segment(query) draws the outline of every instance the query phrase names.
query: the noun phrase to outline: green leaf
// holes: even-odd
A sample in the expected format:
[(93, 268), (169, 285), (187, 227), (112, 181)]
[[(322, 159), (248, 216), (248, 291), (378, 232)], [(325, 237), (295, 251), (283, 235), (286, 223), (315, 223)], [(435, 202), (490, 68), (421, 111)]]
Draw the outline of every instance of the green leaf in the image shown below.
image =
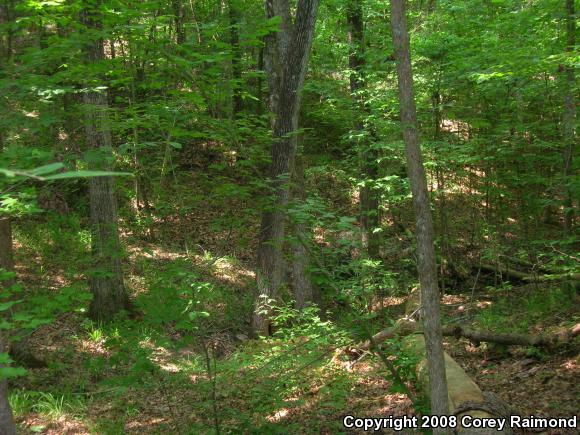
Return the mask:
[(54, 163), (42, 166), (29, 171), (30, 174), (38, 176), (54, 172), (64, 167), (64, 164), (57, 162), (58, 163)]
[(11, 301), (3, 303), (0, 303), (0, 312), (3, 311), (5, 311), (12, 307), (12, 306), (21, 302), (23, 301), (19, 300), (17, 301)]
[(70, 172), (61, 173), (46, 177), (42, 178), (47, 181), (63, 179), (78, 178), (86, 178), (108, 176), (132, 176), (132, 173), (122, 172), (98, 171), (76, 171)]
[(9, 378), (13, 378), (23, 376), (27, 374), (27, 372), (24, 368), (20, 367), (0, 367), (0, 380)]
[(1, 173), (8, 177), (15, 177), (17, 174), (17, 172), (9, 170), (4, 168), (0, 168), (0, 173)]
[(8, 353), (0, 353), (0, 365), (6, 365), (11, 363), (12, 361)]

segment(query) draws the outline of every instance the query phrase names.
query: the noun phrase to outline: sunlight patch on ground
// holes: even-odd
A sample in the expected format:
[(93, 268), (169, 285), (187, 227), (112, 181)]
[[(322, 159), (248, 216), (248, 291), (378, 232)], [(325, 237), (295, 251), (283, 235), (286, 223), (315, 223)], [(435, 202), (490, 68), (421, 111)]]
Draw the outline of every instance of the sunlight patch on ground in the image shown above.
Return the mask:
[(387, 307), (391, 307), (400, 305), (404, 303), (407, 299), (407, 297), (399, 297), (390, 296), (382, 298), (375, 301), (371, 307), (371, 311), (375, 311), (383, 309)]
[(86, 353), (94, 355), (109, 356), (110, 352), (104, 347), (105, 340), (101, 339), (97, 341), (79, 338), (77, 341), (79, 349)]
[(451, 305), (462, 304), (466, 302), (468, 298), (464, 295), (459, 294), (457, 295), (445, 294), (442, 299), (442, 303), (445, 305)]
[(31, 414), (25, 419), (19, 421), (20, 424), (30, 432), (27, 433), (41, 433), (44, 435), (87, 435), (91, 433), (83, 424), (83, 423), (71, 417), (60, 417), (57, 421), (49, 422), (44, 418), (35, 414)]
[(130, 432), (128, 433), (149, 433), (150, 430), (157, 425), (163, 424), (167, 422), (167, 419), (159, 417), (154, 417), (144, 421), (131, 421), (125, 425), (125, 430)]
[(567, 370), (580, 372), (580, 356), (575, 356), (577, 357), (568, 360), (564, 362), (561, 366), (563, 368)]
[(492, 301), (478, 301), (476, 304), (477, 308), (482, 309), (488, 308), (493, 304)]
[(156, 346), (149, 340), (142, 340), (139, 344), (142, 348), (149, 349), (153, 352), (152, 353), (149, 359), (153, 362), (159, 367), (163, 370), (170, 373), (177, 373), (181, 371), (181, 367), (173, 362), (175, 355), (165, 348), (164, 347)]
[(214, 262), (212, 268), (217, 277), (237, 286), (243, 286), (247, 285), (247, 281), (255, 280), (255, 272), (232, 262), (226, 258), (221, 258)]
[(127, 251), (132, 258), (132, 262), (136, 256), (141, 256), (148, 259), (165, 260), (174, 260), (186, 257), (184, 253), (170, 251), (166, 250), (161, 247), (157, 246), (144, 246), (133, 246), (127, 247)]
[(289, 412), (290, 411), (286, 408), (282, 408), (284, 409), (279, 410), (274, 413), (267, 416), (266, 419), (272, 423), (275, 423), (288, 416)]
[(472, 343), (470, 342), (466, 344), (464, 348), (465, 348), (466, 352), (471, 353), (480, 353), (480, 349)]
[[(400, 394), (394, 393), (392, 394), (386, 394), (381, 398), (381, 402), (385, 402), (385, 406), (379, 407), (380, 414), (389, 415), (402, 415), (408, 409), (410, 400), (408, 398), (405, 394)], [(400, 414), (396, 411), (398, 410), (402, 411)]]

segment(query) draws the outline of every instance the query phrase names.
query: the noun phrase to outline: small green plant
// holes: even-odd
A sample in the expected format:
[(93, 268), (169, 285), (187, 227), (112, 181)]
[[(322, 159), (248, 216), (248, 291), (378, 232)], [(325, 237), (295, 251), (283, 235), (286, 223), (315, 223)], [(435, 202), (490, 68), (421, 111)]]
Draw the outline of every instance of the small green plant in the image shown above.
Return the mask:
[(88, 332), (89, 339), (95, 343), (99, 343), (103, 341), (105, 335), (102, 329), (98, 328), (95, 328)]
[(34, 394), (30, 392), (19, 390), (12, 390), (9, 397), (9, 402), (15, 416), (20, 416), (24, 415), (32, 410), (34, 406), (35, 402), (34, 398)]
[(59, 395), (51, 393), (39, 392), (31, 392), (30, 397), (34, 403), (31, 408), (32, 411), (38, 413), (51, 420), (57, 420), (66, 415), (75, 416), (81, 416), (86, 410), (86, 404), (80, 397), (71, 394)]

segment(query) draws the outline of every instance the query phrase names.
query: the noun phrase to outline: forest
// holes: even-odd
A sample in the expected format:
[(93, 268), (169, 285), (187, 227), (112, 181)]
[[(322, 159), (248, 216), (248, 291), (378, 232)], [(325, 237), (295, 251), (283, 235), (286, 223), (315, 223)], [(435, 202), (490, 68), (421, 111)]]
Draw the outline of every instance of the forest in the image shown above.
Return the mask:
[(33, 434), (358, 434), (362, 433), (473, 434), (577, 434), (580, 411), (580, 187), (577, 128), (577, 3), (565, 0), (0, 0), (0, 435)]

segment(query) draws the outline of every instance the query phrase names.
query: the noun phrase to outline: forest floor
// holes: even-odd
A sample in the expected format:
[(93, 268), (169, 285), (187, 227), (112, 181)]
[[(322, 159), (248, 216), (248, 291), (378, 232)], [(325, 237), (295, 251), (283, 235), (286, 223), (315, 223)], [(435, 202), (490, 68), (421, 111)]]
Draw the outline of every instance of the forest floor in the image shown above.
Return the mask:
[[(18, 381), (11, 395), (22, 433), (65, 434), (117, 434), (160, 433), (175, 434), (212, 433), (216, 426), (213, 416), (217, 416), (220, 431), (226, 433), (343, 433), (342, 417), (348, 414), (364, 416), (406, 415), (414, 412), (412, 401), (403, 393), (391, 392), (392, 383), (380, 362), (372, 358), (365, 358), (351, 368), (333, 359), (333, 345), (307, 347), (301, 337), (283, 340), (271, 339), (259, 342), (226, 342), (221, 356), (205, 360), (199, 346), (171, 328), (171, 322), (154, 324), (143, 319), (125, 319), (108, 328), (100, 328), (87, 321), (83, 313), (61, 315), (55, 322), (41, 327), (34, 333), (31, 343), (36, 353), (49, 362), (48, 368), (30, 370), (30, 376)], [(576, 414), (580, 382), (580, 361), (577, 353), (567, 347), (551, 355), (539, 349), (516, 347), (506, 349), (485, 345), (476, 347), (466, 340), (446, 339), (446, 348), (460, 363), (483, 390), (492, 391), (516, 407), (525, 415), (571, 416)], [(450, 295), (445, 298), (447, 322), (467, 314), (474, 324), (486, 322), (486, 310), (502, 299), (501, 295), (476, 297), (470, 305), (468, 295)], [(225, 283), (234, 295), (246, 290), (253, 276), (249, 270), (225, 260), (203, 277), (219, 286)], [(557, 311), (550, 325), (543, 316), (530, 323), (529, 331), (547, 330), (557, 325), (558, 319), (579, 317), (577, 306), (551, 307)], [(133, 253), (156, 263), (157, 270), (162, 270), (170, 262), (183, 258), (183, 254), (157, 251), (153, 253)], [(524, 307), (532, 296), (530, 287), (511, 288), (508, 305)], [(160, 301), (143, 289), (141, 305), (147, 311), (147, 299), (152, 296), (154, 305)], [(201, 267), (207, 264), (201, 255), (188, 256)], [(505, 322), (517, 322), (518, 312), (514, 312)], [(133, 284), (143, 281), (143, 275), (132, 275)], [(207, 361), (211, 366), (208, 376)]]
[[(408, 415), (421, 412), (421, 403), (413, 403), (402, 388), (395, 388), (388, 372), (375, 357), (368, 356), (352, 366), (334, 357), (337, 347), (353, 342), (326, 318), (313, 316), (306, 329), (293, 329), (275, 337), (257, 341), (247, 339), (248, 315), (251, 309), (254, 273), (248, 265), (253, 261), (256, 216), (248, 216), (234, 227), (219, 211), (219, 205), (209, 205), (183, 225), (183, 217), (169, 216), (155, 223), (146, 238), (128, 232), (122, 234), (128, 255), (126, 280), (139, 314), (134, 318), (122, 318), (107, 326), (96, 325), (86, 318), (87, 294), (81, 253), (70, 252), (84, 236), (82, 232), (62, 232), (58, 224), (44, 236), (30, 228), (17, 234), (17, 275), (28, 292), (46, 293), (46, 302), (73, 306), (55, 317), (53, 322), (37, 327), (29, 341), (34, 353), (48, 363), (46, 368), (29, 369), (29, 375), (12, 382), (11, 402), (22, 434), (130, 434), (271, 433), (345, 433), (341, 420), (345, 415), (368, 416)], [(494, 392), (527, 416), (576, 416), (580, 394), (580, 360), (577, 343), (550, 351), (537, 348), (513, 347), (507, 348), (486, 344), (476, 346), (464, 339), (447, 338), (444, 345), (483, 390)], [(445, 320), (501, 331), (550, 332), (580, 320), (579, 300), (564, 289), (527, 285), (489, 288), (482, 281), (471, 296), (471, 288), (444, 297)], [(184, 312), (206, 319), (200, 327), (183, 322)], [(406, 301), (400, 294), (389, 302), (401, 308)], [(238, 208), (235, 199), (227, 198), (232, 209)], [(405, 363), (392, 354), (390, 358), (403, 367)], [(413, 395), (418, 396), (411, 382), (406, 382)], [(237, 246), (234, 253), (227, 246)]]

